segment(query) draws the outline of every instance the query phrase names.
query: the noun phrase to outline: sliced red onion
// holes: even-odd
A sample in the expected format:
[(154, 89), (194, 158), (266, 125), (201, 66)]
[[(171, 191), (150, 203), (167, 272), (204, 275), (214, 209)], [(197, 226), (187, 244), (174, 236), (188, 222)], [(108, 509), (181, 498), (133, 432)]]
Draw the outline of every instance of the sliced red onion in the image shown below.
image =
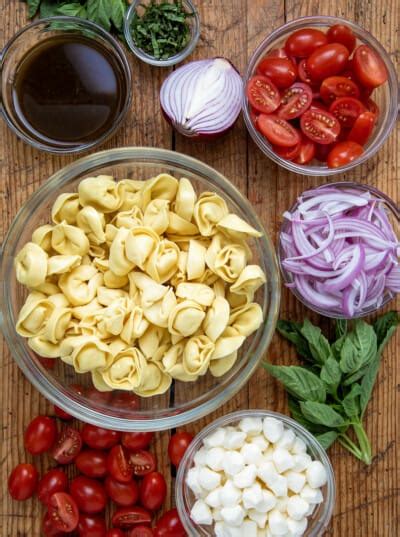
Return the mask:
[(243, 88), (242, 79), (235, 67), (227, 60), (223, 58), (216, 58), (191, 62), (178, 68), (169, 75), (162, 85), (160, 93), (160, 101), (162, 109), (166, 117), (177, 131), (186, 136), (193, 138), (214, 138), (224, 133), (232, 127), (240, 113)]

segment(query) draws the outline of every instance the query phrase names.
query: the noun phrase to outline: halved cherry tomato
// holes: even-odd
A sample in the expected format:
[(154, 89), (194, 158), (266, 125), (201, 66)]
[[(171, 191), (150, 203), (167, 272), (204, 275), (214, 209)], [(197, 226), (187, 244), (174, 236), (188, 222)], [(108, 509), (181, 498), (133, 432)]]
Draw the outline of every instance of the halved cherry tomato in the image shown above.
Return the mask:
[(42, 522), (42, 531), (45, 537), (65, 537), (66, 535), (65, 533), (58, 530), (54, 528), (52, 521), (48, 512), (46, 512)]
[(328, 111), (327, 105), (318, 99), (313, 98), (313, 100), (310, 107), (310, 111), (312, 109), (320, 109), (318, 110)]
[(58, 406), (54, 406), (54, 411), (57, 417), (63, 420), (68, 421), (72, 420), (73, 418), (74, 417), (59, 407)]
[(336, 24), (329, 28), (327, 35), (328, 41), (331, 43), (338, 43), (342, 44), (347, 48), (350, 53), (354, 50), (356, 43), (356, 38), (351, 28), (345, 25), (341, 24)]
[(153, 537), (153, 531), (150, 527), (144, 526), (137, 526), (137, 527), (130, 530), (127, 537)]
[(347, 128), (351, 128), (358, 117), (362, 113), (366, 110), (364, 106), (361, 101), (352, 97), (342, 97), (335, 100), (330, 106), (329, 110), (337, 119), (343, 127)]
[(281, 104), (276, 113), (280, 118), (288, 120), (296, 118), (306, 111), (311, 105), (313, 93), (309, 85), (301, 82), (296, 82), (284, 92), (281, 98)]
[(117, 528), (112, 528), (108, 530), (105, 537), (125, 537), (125, 533), (121, 532), (123, 531)]
[(93, 387), (92, 387), (87, 390), (86, 395), (91, 401), (96, 403), (103, 404), (103, 405), (109, 403), (112, 397), (112, 392), (108, 391), (102, 392)]
[(353, 60), (353, 69), (360, 83), (369, 88), (374, 88), (383, 84), (387, 80), (388, 76), (386, 67), (382, 59), (371, 48), (366, 45), (361, 45), (355, 49)]
[(168, 447), (168, 451), (169, 457), (173, 465), (177, 467), (180, 463), (188, 447), (194, 438), (193, 435), (185, 431), (181, 431), (172, 435), (169, 441)]
[(121, 444), (126, 448), (134, 451), (144, 449), (148, 447), (152, 440), (154, 436), (154, 432), (126, 432), (122, 434)]
[(49, 516), (55, 529), (64, 532), (68, 532), (72, 531), (77, 527), (79, 518), (79, 512), (75, 501), (70, 495), (64, 492), (55, 492), (50, 498), (48, 508)]
[(330, 152), (327, 158), (327, 164), (329, 168), (337, 168), (345, 165), (351, 162), (357, 158), (363, 153), (363, 149), (361, 145), (357, 143), (350, 141), (346, 141), (337, 143)]
[(301, 60), (298, 66), (298, 75), (301, 81), (310, 85), (314, 84), (308, 71), (307, 66), (307, 61), (308, 60), (305, 59)]
[(104, 451), (98, 450), (87, 449), (80, 452), (77, 456), (75, 460), (75, 464), (79, 471), (83, 474), (89, 477), (94, 478), (102, 478), (106, 476), (107, 470), (107, 455)]
[(45, 416), (36, 416), (28, 425), (25, 431), (24, 438), (24, 445), (26, 450), (33, 455), (37, 455), (45, 452), (51, 449), (55, 442), (57, 434), (56, 422), (52, 418)]
[(301, 116), (300, 123), (301, 129), (304, 134), (313, 141), (320, 144), (329, 144), (335, 141), (340, 131), (340, 125), (337, 119), (330, 113), (320, 108), (311, 108)]
[(348, 140), (356, 142), (361, 145), (364, 145), (368, 140), (373, 130), (375, 123), (375, 116), (372, 112), (366, 111), (361, 114), (356, 120), (347, 138)]
[(156, 470), (156, 466), (157, 464), (155, 456), (151, 453), (143, 450), (138, 450), (140, 451), (130, 453), (129, 458), (129, 463), (133, 470), (133, 474), (136, 476), (143, 476)]
[(377, 121), (379, 114), (379, 108), (375, 101), (374, 101), (370, 98), (368, 98), (362, 103), (366, 106), (367, 110), (374, 114), (375, 118), (375, 121)]
[(23, 501), (31, 497), (34, 493), (36, 489), (38, 481), (38, 473), (35, 467), (31, 464), (25, 463), (21, 463), (14, 468), (11, 473), (8, 480), (8, 489), (9, 493), (14, 500)]
[(107, 460), (107, 469), (108, 473), (115, 479), (120, 482), (125, 483), (129, 482), (132, 478), (133, 470), (129, 462), (129, 458), (124, 449), (121, 445), (117, 445), (112, 448), (108, 455)]
[(139, 497), (139, 488), (136, 481), (132, 480), (126, 483), (122, 483), (116, 480), (112, 477), (108, 476), (105, 481), (105, 485), (106, 491), (108, 495), (117, 505), (127, 507), (135, 504)]
[(80, 511), (90, 514), (95, 514), (99, 513), (105, 509), (107, 501), (107, 496), (103, 485), (99, 481), (83, 476), (78, 476), (71, 481), (70, 486), (70, 494), (74, 499)]
[(134, 526), (142, 524), (146, 525), (151, 523), (151, 516), (150, 512), (143, 508), (138, 506), (134, 507), (126, 507), (118, 509), (112, 516), (112, 524), (118, 528), (125, 529), (129, 529)]
[(109, 449), (118, 443), (122, 434), (119, 432), (106, 429), (89, 424), (85, 424), (82, 430), (82, 438), (85, 444), (92, 448), (97, 449)]
[(298, 164), (304, 165), (310, 162), (314, 158), (316, 150), (316, 144), (310, 139), (303, 135), (300, 145), (300, 149), (298, 155), (294, 158), (294, 162)]
[(299, 134), (293, 126), (285, 120), (276, 115), (272, 115), (260, 114), (258, 121), (258, 126), (260, 131), (272, 144), (287, 147), (291, 147), (297, 144), (300, 140)]
[(112, 403), (114, 407), (117, 407), (123, 409), (132, 410), (136, 410), (140, 408), (140, 398), (135, 394), (127, 392), (121, 391), (115, 391), (113, 395)]
[(306, 28), (294, 32), (287, 38), (285, 45), (285, 49), (288, 55), (302, 58), (310, 56), (316, 49), (328, 43), (327, 36), (320, 30), (310, 28)]
[(139, 495), (140, 493), (140, 502), (143, 507), (152, 511), (160, 508), (165, 501), (167, 490), (166, 482), (164, 476), (159, 472), (152, 472), (144, 476), (143, 480), (141, 481)]
[(283, 147), (275, 145), (273, 145), (273, 149), (276, 154), (283, 158), (287, 160), (292, 160), (297, 157), (300, 151), (301, 144), (300, 140), (299, 143), (291, 147)]
[(81, 435), (79, 431), (71, 427), (66, 427), (61, 433), (52, 451), (52, 456), (58, 463), (63, 464), (68, 464), (74, 460), (80, 451), (82, 447), (82, 440)]
[(336, 75), (343, 71), (347, 63), (349, 56), (349, 52), (344, 45), (336, 43), (329, 43), (317, 49), (311, 54), (307, 60), (306, 67), (311, 79), (315, 81), (320, 81), (327, 77)]
[(341, 72), (340, 76), (344, 77), (352, 81), (357, 84), (357, 78), (354, 73), (352, 69), (352, 63), (351, 65), (352, 60), (350, 60), (347, 62), (351, 64), (350, 67)]
[(330, 104), (336, 99), (342, 97), (350, 97), (359, 98), (360, 94), (360, 91), (357, 85), (351, 80), (343, 76), (333, 76), (325, 79), (322, 83), (320, 89), (320, 93), (321, 97), (326, 103)]
[(178, 512), (176, 508), (175, 508), (168, 511), (158, 520), (154, 529), (154, 537), (186, 537), (186, 532), (179, 517)]
[(287, 88), (295, 82), (297, 75), (297, 67), (292, 61), (286, 58), (266, 56), (257, 66), (257, 73), (269, 78), (277, 88), (282, 89)]
[(79, 537), (106, 537), (106, 524), (105, 520), (103, 516), (96, 515), (92, 515), (81, 513), (79, 517), (78, 529), (78, 533)]
[(52, 495), (57, 492), (63, 492), (67, 491), (68, 487), (68, 478), (65, 472), (60, 469), (56, 468), (50, 470), (44, 474), (44, 476), (40, 479), (37, 490), (38, 498), (41, 502), (47, 505)]
[(252, 107), (258, 111), (264, 113), (268, 113), (272, 112), (278, 108), (280, 101), (279, 91), (272, 81), (264, 76), (258, 75), (252, 77), (247, 84), (247, 90), (246, 90), (248, 99)]

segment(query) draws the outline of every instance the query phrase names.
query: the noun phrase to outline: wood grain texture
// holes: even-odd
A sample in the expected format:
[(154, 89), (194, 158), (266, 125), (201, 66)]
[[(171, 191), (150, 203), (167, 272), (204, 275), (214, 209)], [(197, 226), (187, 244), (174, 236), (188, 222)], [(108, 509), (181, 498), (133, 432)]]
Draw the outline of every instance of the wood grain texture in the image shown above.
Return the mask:
[[(248, 137), (242, 119), (225, 139), (211, 145), (195, 144), (173, 134), (161, 116), (158, 101), (159, 88), (168, 71), (151, 68), (141, 63), (130, 55), (133, 77), (133, 99), (132, 108), (122, 128), (103, 148), (132, 145), (143, 145), (175, 149), (201, 159), (228, 177), (249, 199), (274, 240), (280, 225), (282, 212), (292, 204), (298, 194), (308, 187), (326, 182), (326, 178), (311, 178), (288, 173), (263, 156)], [(367, 412), (366, 423), (375, 454), (374, 463), (368, 468), (359, 463), (339, 446), (334, 446), (330, 453), (335, 470), (338, 492), (335, 513), (326, 535), (337, 537), (397, 537), (400, 533), (400, 424), (400, 368), (396, 360), (400, 350), (400, 336), (399, 332), (385, 352), (374, 395)], [(286, 21), (305, 15), (325, 14), (342, 16), (358, 23), (373, 33), (388, 51), (398, 68), (400, 5), (399, 0), (328, 0), (322, 3), (316, 0), (197, 0), (202, 23), (202, 37), (193, 57), (198, 58), (225, 55), (233, 61), (242, 73), (253, 50), (268, 33)], [(2, 425), (1, 434), (1, 458), (0, 537), (39, 537), (42, 512), (38, 502), (30, 501), (20, 504), (10, 501), (6, 489), (7, 475), (18, 462), (32, 460), (23, 449), (22, 435), (25, 426), (37, 413), (51, 413), (51, 407), (25, 379), (14, 363), (6, 346), (2, 340), (0, 391)], [(57, 157), (40, 153), (23, 144), (2, 123), (0, 134), (0, 234), (3, 238), (15, 214), (32, 192), (55, 171), (72, 161), (74, 157)], [(399, 203), (400, 197), (400, 176), (399, 129), (390, 137), (378, 154), (362, 167), (339, 178), (365, 182), (378, 187)], [(259, 369), (246, 387), (229, 402), (212, 415), (188, 426), (195, 433), (217, 416), (239, 408), (266, 408), (287, 413), (286, 399), (280, 386)], [(25, 5), (19, 1), (0, 0), (0, 46), (27, 22)], [(166, 452), (170, 432), (157, 433), (154, 446), (162, 471), (170, 475), (168, 505), (173, 502), (174, 479), (170, 472)], [(276, 335), (268, 352), (268, 359), (281, 363), (295, 363), (294, 351)], [(288, 291), (283, 290), (281, 317), (301, 320), (307, 312)], [(49, 466), (49, 460), (41, 458), (39, 463), (41, 472)], [(329, 325), (308, 312), (307, 316), (325, 326)]]

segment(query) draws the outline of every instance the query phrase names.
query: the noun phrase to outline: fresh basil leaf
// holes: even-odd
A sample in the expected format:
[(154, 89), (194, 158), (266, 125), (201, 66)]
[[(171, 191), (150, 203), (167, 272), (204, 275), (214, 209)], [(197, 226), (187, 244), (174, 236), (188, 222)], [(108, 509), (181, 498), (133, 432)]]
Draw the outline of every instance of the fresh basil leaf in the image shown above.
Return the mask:
[(290, 411), (291, 417), (313, 434), (321, 434), (329, 430), (324, 426), (315, 424), (307, 420), (303, 415), (300, 406), (299, 402), (289, 395), (288, 402), (289, 409)]
[(26, 0), (28, 5), (28, 16), (29, 18), (33, 18), (35, 15), (39, 7), (40, 1), (42, 0)]
[(113, 0), (111, 8), (111, 18), (112, 22), (116, 28), (118, 30), (122, 32), (123, 30), (125, 10), (126, 10), (126, 5), (125, 0)]
[(349, 376), (344, 380), (342, 380), (342, 385), (345, 386), (350, 386), (354, 383), (363, 378), (369, 366), (368, 363), (366, 366), (362, 367), (357, 371)]
[(390, 311), (377, 319), (373, 326), (375, 332), (377, 336), (377, 343), (379, 347), (383, 347), (379, 350), (381, 351), (393, 334), (396, 328), (400, 323), (400, 314), (395, 311)]
[(98, 24), (108, 31), (110, 30), (111, 26), (112, 5), (112, 1), (108, 0), (87, 0), (87, 15), (88, 19)]
[(343, 417), (330, 406), (327, 404), (311, 401), (303, 401), (305, 402), (300, 402), (300, 406), (302, 413), (306, 419), (313, 423), (323, 425), (327, 427), (340, 427), (346, 425), (346, 422)]
[(355, 328), (352, 335), (353, 343), (358, 350), (361, 358), (361, 364), (362, 366), (368, 363), (373, 359), (376, 354), (377, 350), (377, 339), (376, 334), (372, 326), (363, 321), (359, 319), (355, 323)]
[(268, 372), (282, 383), (289, 392), (298, 399), (305, 400), (324, 402), (326, 398), (326, 391), (323, 383), (317, 375), (306, 369), (300, 366), (275, 366), (269, 363), (264, 363), (263, 365)]
[(301, 329), (301, 333), (307, 341), (313, 358), (319, 364), (324, 364), (327, 359), (332, 356), (331, 348), (329, 342), (321, 332), (320, 328), (315, 326), (306, 318)]
[(344, 398), (342, 401), (342, 405), (345, 412), (347, 416), (351, 418), (359, 415), (360, 411), (360, 396), (362, 392), (361, 386), (358, 384), (353, 384), (353, 385), (350, 391)]
[(74, 2), (72, 3), (64, 4), (58, 7), (57, 12), (58, 15), (73, 16), (78, 17), (86, 19), (87, 15), (85, 6), (81, 4), (78, 2)]
[(329, 357), (321, 368), (320, 377), (326, 386), (328, 392), (332, 393), (336, 393), (337, 388), (340, 382), (342, 374), (338, 363), (333, 357)]
[(50, 0), (42, 0), (40, 4), (40, 18), (46, 18), (58, 15), (58, 10), (61, 6), (62, 4), (61, 2), (57, 2)]
[(346, 336), (344, 335), (340, 337), (331, 345), (331, 347), (332, 353), (335, 359), (339, 361), (340, 359), (340, 353), (344, 343)]
[(334, 443), (338, 436), (338, 433), (335, 431), (330, 431), (323, 433), (314, 435), (315, 437), (324, 449), (326, 450)]
[(278, 320), (277, 327), (278, 332), (287, 339), (293, 343), (296, 347), (297, 353), (304, 358), (309, 360), (311, 357), (309, 346), (306, 340), (301, 333), (301, 324), (292, 321), (282, 320)]
[(342, 346), (340, 353), (340, 368), (344, 374), (351, 374), (355, 372), (360, 368), (362, 364), (360, 355), (356, 347), (353, 343), (352, 337), (350, 333), (345, 339)]
[(348, 330), (348, 321), (345, 319), (336, 319), (335, 324), (335, 329), (336, 339), (338, 339), (346, 335)]

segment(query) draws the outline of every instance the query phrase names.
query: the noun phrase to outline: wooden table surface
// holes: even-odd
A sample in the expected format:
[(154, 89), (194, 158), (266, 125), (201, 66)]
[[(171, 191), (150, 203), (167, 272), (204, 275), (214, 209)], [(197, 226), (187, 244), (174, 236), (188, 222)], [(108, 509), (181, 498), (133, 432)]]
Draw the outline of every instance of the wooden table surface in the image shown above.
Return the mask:
[[(162, 117), (158, 102), (159, 87), (170, 70), (151, 68), (130, 55), (133, 76), (133, 101), (132, 108), (122, 128), (102, 149), (125, 146), (151, 146), (171, 149), (197, 157), (224, 174), (247, 196), (274, 239), (283, 213), (304, 189), (324, 183), (327, 179), (298, 176), (277, 167), (258, 150), (247, 135), (241, 118), (226, 139), (209, 145), (195, 144), (173, 133)], [(367, 467), (357, 461), (337, 444), (329, 451), (334, 466), (338, 491), (334, 516), (327, 534), (336, 537), (395, 537), (400, 535), (400, 367), (395, 362), (400, 350), (400, 330), (385, 352), (375, 391), (366, 416), (366, 424), (375, 454), (372, 465)], [(384, 46), (395, 62), (399, 63), (399, 40), (400, 5), (398, 0), (307, 0), (196, 0), (202, 23), (202, 37), (192, 59), (225, 55), (243, 72), (253, 50), (268, 33), (285, 22), (301, 16), (322, 14), (337, 15), (356, 22), (371, 32)], [(51, 413), (51, 406), (27, 381), (14, 363), (3, 341), (0, 380), (0, 395), (2, 416), (0, 537), (35, 537), (40, 535), (42, 511), (38, 501), (30, 501), (20, 504), (9, 499), (6, 489), (7, 475), (18, 462), (30, 460), (23, 448), (22, 436), (25, 425), (37, 414)], [(15, 214), (28, 197), (53, 173), (74, 159), (40, 153), (20, 141), (1, 123), (0, 236), (4, 236)], [(216, 417), (234, 410), (248, 408), (264, 408), (287, 413), (286, 397), (280, 386), (259, 369), (248, 384), (229, 402), (212, 415), (188, 426), (188, 430), (196, 432)], [(399, 133), (394, 132), (376, 157), (350, 173), (335, 178), (361, 181), (378, 187), (395, 200), (400, 201)], [(15, 0), (0, 0), (0, 46), (27, 22), (25, 4)], [(282, 296), (281, 317), (302, 320), (306, 311), (286, 289)], [(294, 351), (276, 335), (267, 356), (282, 363), (295, 363)], [(165, 451), (170, 432), (156, 434), (155, 447), (164, 475), (171, 475)], [(174, 481), (171, 476), (169, 483), (168, 504), (173, 501)], [(322, 319), (308, 313), (312, 320), (323, 324)], [(49, 463), (42, 459), (41, 470), (45, 470)]]

